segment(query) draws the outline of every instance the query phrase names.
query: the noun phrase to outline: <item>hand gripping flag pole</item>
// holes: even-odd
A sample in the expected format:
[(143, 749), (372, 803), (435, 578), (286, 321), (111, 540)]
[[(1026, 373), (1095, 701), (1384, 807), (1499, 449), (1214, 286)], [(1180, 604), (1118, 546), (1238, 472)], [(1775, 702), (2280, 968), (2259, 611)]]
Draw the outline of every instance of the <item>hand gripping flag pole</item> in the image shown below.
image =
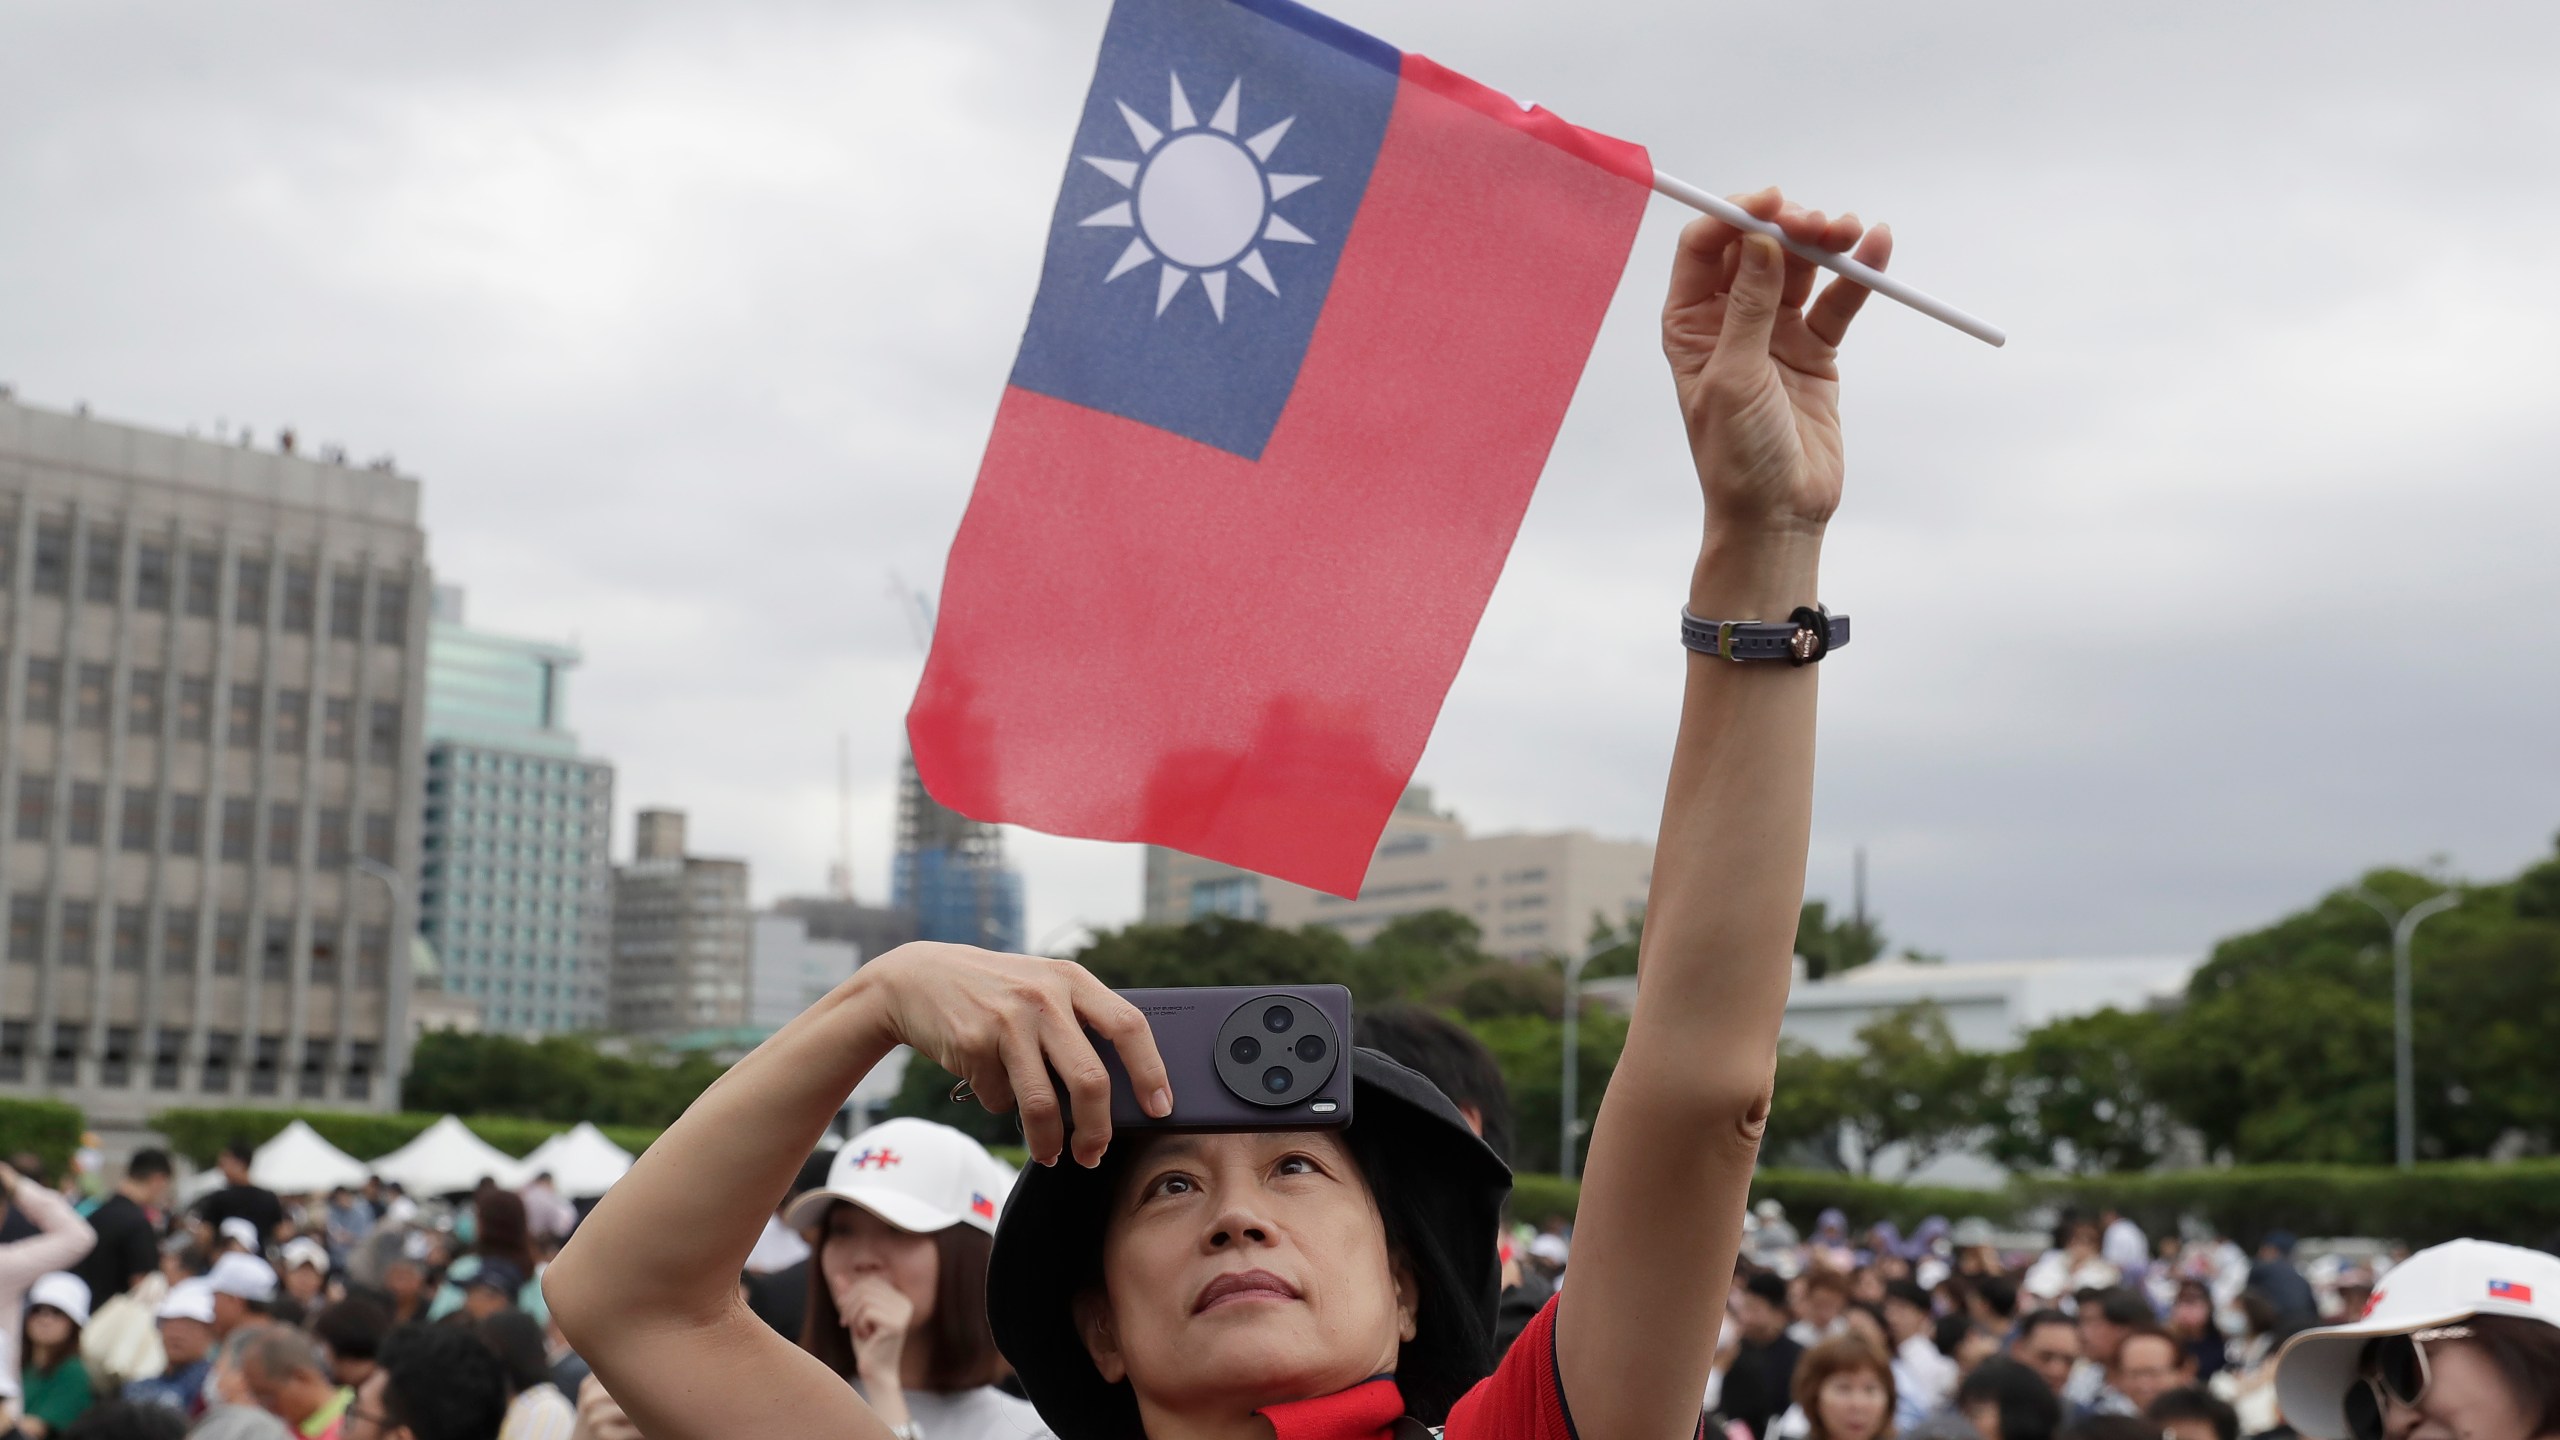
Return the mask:
[(1995, 347), (2004, 346), (2007, 337), (2003, 329), (1841, 253), (1824, 250), (1789, 238), (1776, 224), (1755, 217), (1728, 200), (1657, 170), (1652, 177), (1652, 190), (1741, 229), (1771, 237), (1794, 254)]

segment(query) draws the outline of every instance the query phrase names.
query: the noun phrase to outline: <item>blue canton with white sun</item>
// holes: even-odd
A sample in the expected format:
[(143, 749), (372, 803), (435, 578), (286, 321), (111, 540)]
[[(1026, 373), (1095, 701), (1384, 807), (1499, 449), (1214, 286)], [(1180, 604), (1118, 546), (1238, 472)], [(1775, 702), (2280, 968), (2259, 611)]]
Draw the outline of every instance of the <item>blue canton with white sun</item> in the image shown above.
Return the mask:
[(1379, 148), (1398, 82), (1390, 71), (1229, 0), (1119, 0), (1109, 24), (1052, 225), (1041, 284), (1011, 382), (1017, 386), (1168, 430), (1248, 458), (1258, 458), (1288, 399)]

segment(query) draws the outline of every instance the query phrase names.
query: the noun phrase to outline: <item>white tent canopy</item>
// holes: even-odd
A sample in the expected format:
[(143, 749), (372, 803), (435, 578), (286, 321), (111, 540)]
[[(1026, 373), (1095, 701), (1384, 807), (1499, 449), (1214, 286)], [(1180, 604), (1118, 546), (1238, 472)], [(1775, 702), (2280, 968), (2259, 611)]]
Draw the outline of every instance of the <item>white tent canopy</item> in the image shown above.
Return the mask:
[(420, 1196), (471, 1191), (484, 1177), (510, 1189), (520, 1186), (527, 1174), (522, 1163), (479, 1138), (456, 1117), (448, 1113), (406, 1145), (370, 1163), (370, 1170)]
[(367, 1166), (330, 1143), (299, 1118), (253, 1152), (250, 1167), (251, 1182), (281, 1195), (306, 1195), (323, 1193), (341, 1186), (360, 1187), (369, 1174)]
[(521, 1171), (527, 1182), (536, 1174), (550, 1172), (560, 1194), (577, 1200), (600, 1196), (634, 1165), (634, 1156), (604, 1135), (593, 1123), (581, 1121), (577, 1126), (542, 1143), (521, 1162)]

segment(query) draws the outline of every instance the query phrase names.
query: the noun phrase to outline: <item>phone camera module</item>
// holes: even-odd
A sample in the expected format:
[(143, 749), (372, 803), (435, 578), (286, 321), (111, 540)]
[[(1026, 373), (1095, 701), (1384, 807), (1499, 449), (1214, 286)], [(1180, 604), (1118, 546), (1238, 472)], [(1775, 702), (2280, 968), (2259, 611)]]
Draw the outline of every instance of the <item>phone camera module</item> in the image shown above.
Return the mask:
[(1295, 1055), (1302, 1062), (1311, 1064), (1322, 1061), (1329, 1051), (1322, 1036), (1309, 1034), (1301, 1037), (1293, 1047)]
[(1249, 1065), (1259, 1060), (1261, 1055), (1261, 1044), (1254, 1036), (1246, 1035), (1237, 1037), (1229, 1048), (1229, 1052), (1236, 1063)]
[(1273, 1004), (1263, 1012), (1262, 1021), (1264, 1028), (1274, 1034), (1284, 1034), (1293, 1027), (1294, 1019), (1290, 1006), (1283, 1004)]
[(1231, 1093), (1257, 1107), (1284, 1110), (1322, 1100), (1328, 1086), (1336, 1079), (1345, 1053), (1336, 1020), (1308, 1000), (1291, 994), (1265, 994), (1248, 998), (1231, 1010), (1218, 1030), (1212, 1055), (1221, 1080)]
[(1274, 1095), (1286, 1095), (1294, 1085), (1294, 1073), (1286, 1066), (1273, 1066), (1264, 1072), (1262, 1079), (1263, 1089)]

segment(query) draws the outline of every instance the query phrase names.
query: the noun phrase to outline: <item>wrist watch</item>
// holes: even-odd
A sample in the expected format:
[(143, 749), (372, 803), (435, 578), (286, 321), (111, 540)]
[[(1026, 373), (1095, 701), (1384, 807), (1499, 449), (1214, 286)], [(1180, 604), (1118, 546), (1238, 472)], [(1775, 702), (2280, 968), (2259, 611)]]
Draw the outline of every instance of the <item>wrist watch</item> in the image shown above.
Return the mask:
[(1782, 660), (1794, 667), (1819, 662), (1832, 650), (1850, 643), (1850, 616), (1832, 614), (1823, 606), (1815, 605), (1796, 608), (1785, 621), (1721, 621), (1700, 619), (1684, 607), (1681, 613), (1682, 644), (1692, 651), (1737, 662)]

